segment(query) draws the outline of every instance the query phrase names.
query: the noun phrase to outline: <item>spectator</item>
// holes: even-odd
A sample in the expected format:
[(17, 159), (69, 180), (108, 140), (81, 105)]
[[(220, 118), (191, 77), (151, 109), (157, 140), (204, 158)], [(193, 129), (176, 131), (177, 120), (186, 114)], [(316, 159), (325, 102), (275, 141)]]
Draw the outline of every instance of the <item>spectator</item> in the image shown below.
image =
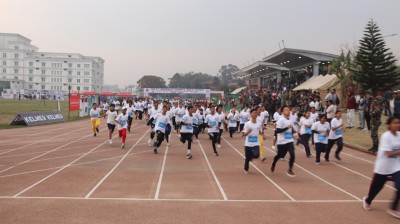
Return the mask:
[(347, 114), (348, 124), (347, 128), (354, 128), (355, 110), (357, 106), (356, 100), (354, 95), (354, 91), (353, 90), (349, 90), (348, 96), (346, 101), (347, 109)]

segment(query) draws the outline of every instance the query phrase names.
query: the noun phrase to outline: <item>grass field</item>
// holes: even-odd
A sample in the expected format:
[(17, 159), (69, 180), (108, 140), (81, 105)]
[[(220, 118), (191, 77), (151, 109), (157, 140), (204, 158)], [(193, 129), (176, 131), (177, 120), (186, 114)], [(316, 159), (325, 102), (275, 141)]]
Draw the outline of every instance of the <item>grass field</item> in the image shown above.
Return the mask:
[[(18, 100), (0, 99), (0, 129), (10, 128), (14, 128), (23, 127), (23, 126), (14, 126), (8, 125), (14, 118), (18, 113), (28, 112), (47, 111), (58, 110), (57, 101), (53, 101), (45, 100), (47, 101), (29, 100)], [(70, 119), (68, 120), (68, 100), (60, 101), (60, 108), (63, 115), (65, 119), (69, 121), (80, 119), (78, 115), (78, 111), (71, 111), (70, 115)]]

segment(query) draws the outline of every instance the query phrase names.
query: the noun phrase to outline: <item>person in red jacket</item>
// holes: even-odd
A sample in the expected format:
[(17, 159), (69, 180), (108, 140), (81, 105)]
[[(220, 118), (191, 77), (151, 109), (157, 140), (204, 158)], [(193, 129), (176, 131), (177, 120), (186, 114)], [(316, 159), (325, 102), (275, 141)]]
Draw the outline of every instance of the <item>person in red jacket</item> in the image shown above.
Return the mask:
[(356, 99), (354, 95), (354, 90), (350, 89), (346, 100), (347, 112), (348, 125), (347, 128), (354, 128), (355, 110), (357, 106)]

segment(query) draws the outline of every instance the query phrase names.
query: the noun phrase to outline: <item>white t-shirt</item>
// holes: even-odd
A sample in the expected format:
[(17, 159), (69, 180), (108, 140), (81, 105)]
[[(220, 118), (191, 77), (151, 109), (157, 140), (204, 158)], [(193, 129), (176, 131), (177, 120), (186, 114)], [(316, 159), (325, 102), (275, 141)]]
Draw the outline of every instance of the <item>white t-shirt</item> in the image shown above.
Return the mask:
[(343, 131), (343, 129), (341, 128), (335, 130), (335, 131), (332, 129), (341, 125), (342, 125), (342, 119), (339, 120), (335, 118), (333, 118), (331, 122), (331, 129), (329, 135), (329, 139), (337, 139), (341, 137), (342, 137)]
[(138, 105), (138, 110), (142, 112), (143, 112), (144, 108), (144, 104), (140, 102), (136, 103), (138, 104), (137, 107)]
[(224, 128), (223, 122), (224, 124), (226, 122), (225, 118), (225, 114), (221, 112), (221, 114), (216, 113), (216, 114), (219, 118), (219, 121), (221, 124), (219, 128), (221, 129), (219, 130), (223, 130)]
[(116, 101), (113, 101), (114, 106), (115, 104), (115, 109), (118, 110), (120, 109), (120, 103), (117, 99)]
[(400, 163), (399, 156), (392, 158), (387, 157), (386, 152), (395, 151), (400, 150), (400, 132), (396, 132), (396, 136), (389, 131), (384, 132), (381, 137), (374, 168), (374, 173), (380, 174), (383, 175), (387, 175), (392, 174), (398, 171), (400, 171)]
[(312, 134), (311, 129), (311, 127), (307, 127), (304, 125), (310, 126), (314, 125), (312, 124), (314, 123), (312, 118), (310, 116), (308, 119), (304, 117), (303, 116), (300, 120), (299, 125), (301, 127), (300, 130), (300, 135), (309, 134), (311, 135)]
[(277, 112), (275, 112), (273, 116), (273, 118), (276, 122), (282, 117), (284, 117), (282, 115)]
[(115, 120), (118, 115), (118, 114), (115, 110), (113, 111), (108, 111), (106, 112), (107, 116), (107, 123), (110, 124), (115, 125)]
[(239, 116), (240, 116), (240, 124), (244, 124), (248, 121), (249, 121), (250, 114), (246, 111), (242, 111)]
[(247, 121), (249, 122), (245, 123), (243, 131), (245, 133), (247, 133), (250, 128), (252, 130), (248, 136), (246, 136), (245, 145), (245, 146), (250, 147), (258, 146), (260, 145), (259, 140), (259, 135), (261, 131), (262, 133), (262, 128), (261, 124), (257, 122), (255, 123), (251, 122), (253, 121)]
[(215, 128), (217, 127), (219, 122), (220, 122), (219, 116), (216, 114), (212, 115), (210, 114), (206, 116), (205, 123), (209, 125), (210, 127), (211, 125), (211, 129), (209, 126), (208, 131), (210, 133), (219, 133), (219, 129)]
[(326, 111), (327, 113), (327, 118), (330, 119), (334, 118), (335, 116), (336, 110), (336, 106), (332, 104), (332, 105), (329, 106)]
[(203, 124), (205, 120), (205, 116), (203, 112), (203, 114), (198, 113), (197, 116), (198, 120), (198, 124)]
[(292, 114), (292, 113), (291, 111), (289, 119), (291, 120), (294, 125), (295, 129), (297, 129), (298, 124), (297, 120), (298, 118), (297, 114)]
[(109, 105), (106, 101), (106, 103), (103, 103), (104, 109), (105, 110), (109, 111), (107, 110), (109, 110)]
[[(277, 134), (277, 145), (284, 145), (291, 142), (294, 142), (292, 128), (290, 128), (284, 132), (280, 133)], [(282, 116), (277, 122), (276, 124), (276, 128), (279, 129), (283, 129), (288, 127), (291, 126), (293, 127), (293, 123), (288, 119)]]
[(119, 114), (115, 120), (120, 122), (121, 124), (122, 125), (118, 124), (117, 127), (118, 125), (118, 130), (126, 129), (127, 127), (128, 116), (126, 113), (125, 116), (122, 112), (121, 114)]
[(233, 114), (232, 112), (227, 116), (228, 120), (228, 127), (237, 127), (237, 122), (239, 118), (239, 117), (238, 113)]
[(310, 109), (311, 108), (315, 107), (315, 105), (314, 101), (311, 101), (309, 104)]
[(129, 106), (128, 104), (127, 113), (129, 117), (132, 117), (133, 116), (134, 110), (134, 106), (133, 105), (129, 107)]
[(182, 108), (178, 107), (178, 109), (177, 107), (175, 111), (176, 117), (176, 121), (179, 122), (180, 122), (185, 114), (185, 110), (182, 106)]
[(313, 123), (317, 122), (319, 118), (319, 115), (316, 111), (316, 113), (310, 113), (310, 118), (312, 118), (313, 122)]
[(91, 120), (98, 119), (99, 119), (100, 114), (101, 110), (100, 108), (95, 108), (97, 109), (92, 108), (90, 111)]
[(193, 124), (194, 119), (195, 119), (193, 115), (191, 116), (188, 114), (183, 116), (181, 121), (186, 124), (184, 124), (182, 125), (181, 130), (180, 132), (183, 133), (193, 133)]
[(315, 133), (313, 137), (314, 137), (314, 143), (321, 143), (326, 144), (328, 143), (328, 139), (327, 132), (328, 131), (330, 130), (330, 126), (328, 122), (323, 123), (325, 124), (320, 124), (322, 123), (318, 121), (319, 122), (314, 123), (311, 129), (314, 131), (318, 132), (322, 131), (322, 133)]
[(165, 115), (161, 115), (163, 114), (159, 113), (155, 116), (156, 122), (155, 127), (155, 131), (158, 131), (156, 130), (163, 132), (161, 133), (165, 133), (165, 129), (167, 124), (170, 123), (170, 120), (168, 115), (167, 114)]

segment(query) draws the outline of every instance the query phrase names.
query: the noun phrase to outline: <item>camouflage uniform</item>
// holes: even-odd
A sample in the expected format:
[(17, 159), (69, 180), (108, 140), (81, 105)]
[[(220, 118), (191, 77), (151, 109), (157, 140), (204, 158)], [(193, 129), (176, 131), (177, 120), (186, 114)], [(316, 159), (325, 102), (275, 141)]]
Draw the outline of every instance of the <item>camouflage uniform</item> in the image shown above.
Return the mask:
[(378, 104), (378, 100), (375, 101), (377, 101), (377, 105), (373, 111), (372, 109), (370, 113), (371, 119), (371, 137), (373, 144), (372, 148), (368, 151), (377, 152), (379, 143), (378, 132), (379, 127), (381, 124), (381, 118), (382, 108), (380, 104)]
[(377, 106), (380, 108), (381, 112), (382, 112), (385, 106), (385, 98), (381, 96), (377, 96), (376, 98), (377, 102)]

